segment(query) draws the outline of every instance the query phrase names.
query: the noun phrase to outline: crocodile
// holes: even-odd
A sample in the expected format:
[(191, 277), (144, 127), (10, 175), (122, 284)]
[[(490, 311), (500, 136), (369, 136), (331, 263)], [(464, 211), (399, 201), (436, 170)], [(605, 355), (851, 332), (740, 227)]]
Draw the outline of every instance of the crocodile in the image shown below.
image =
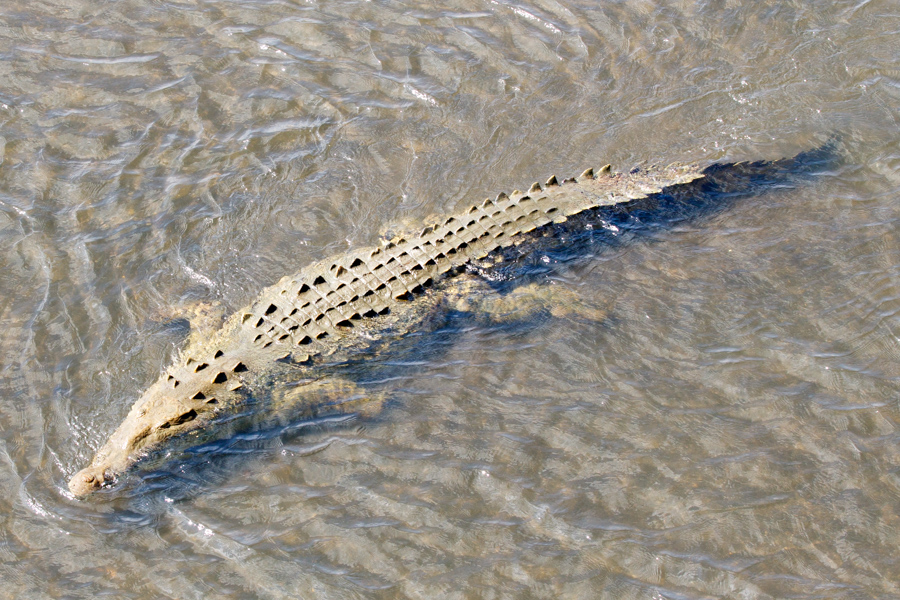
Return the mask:
[[(252, 304), (228, 317), (216, 332), (192, 338), (171, 365), (144, 392), (90, 463), (71, 478), (68, 489), (78, 499), (111, 485), (144, 462), (149, 455), (227, 438), (240, 430), (241, 415), (260, 410), (279, 411), (290, 405), (289, 418), (340, 409), (334, 394), (324, 393), (328, 378), (325, 366), (344, 356), (365, 355), (374, 345), (395, 340), (422, 327), (456, 280), (478, 277), (482, 266), (499, 254), (525, 255), (542, 238), (580, 218), (589, 220), (603, 207), (631, 202), (690, 184), (723, 167), (721, 163), (706, 166), (677, 164), (618, 173), (608, 166), (586, 170), (579, 177), (535, 183), (525, 192), (501, 193), (429, 224), (413, 234), (399, 235), (378, 245), (354, 249), (311, 265), (263, 290)], [(349, 383), (340, 398), (354, 400), (354, 388)], [(260, 397), (275, 398), (261, 406)]]

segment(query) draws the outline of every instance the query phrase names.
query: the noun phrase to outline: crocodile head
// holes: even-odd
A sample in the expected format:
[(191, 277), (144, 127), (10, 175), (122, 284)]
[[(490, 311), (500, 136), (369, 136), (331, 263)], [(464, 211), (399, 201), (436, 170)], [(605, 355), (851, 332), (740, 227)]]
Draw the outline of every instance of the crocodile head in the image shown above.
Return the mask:
[[(222, 389), (217, 391), (218, 398), (206, 395), (201, 390), (190, 395), (177, 394), (168, 383), (168, 377), (164, 375), (151, 386), (135, 404), (123, 422), (95, 456), (90, 465), (73, 476), (68, 486), (74, 496), (83, 497), (110, 484), (144, 458), (158, 449), (186, 448), (204, 442), (203, 433), (210, 421), (222, 412), (221, 406), (235, 406), (234, 398), (228, 398)], [(234, 396), (235, 392), (227, 394)]]

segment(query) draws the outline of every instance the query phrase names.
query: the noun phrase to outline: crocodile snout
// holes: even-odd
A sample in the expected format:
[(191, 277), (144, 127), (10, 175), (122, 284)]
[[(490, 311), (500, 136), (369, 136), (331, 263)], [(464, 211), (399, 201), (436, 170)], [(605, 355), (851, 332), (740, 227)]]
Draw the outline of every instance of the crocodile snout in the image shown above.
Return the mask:
[(92, 466), (84, 469), (75, 474), (69, 482), (68, 487), (72, 494), (80, 498), (88, 495), (110, 483), (115, 479), (112, 473), (108, 469)]

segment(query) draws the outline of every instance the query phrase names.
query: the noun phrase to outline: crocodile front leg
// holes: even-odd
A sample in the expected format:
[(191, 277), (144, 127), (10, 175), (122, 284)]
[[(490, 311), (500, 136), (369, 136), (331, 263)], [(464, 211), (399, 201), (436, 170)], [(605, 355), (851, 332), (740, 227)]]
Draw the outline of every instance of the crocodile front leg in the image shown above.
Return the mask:
[(573, 288), (552, 282), (533, 282), (516, 287), (508, 291), (499, 292), (482, 278), (476, 275), (458, 278), (447, 294), (447, 305), (452, 309), (473, 314), (477, 318), (496, 323), (504, 323), (533, 320), (543, 313), (549, 313), (552, 317), (578, 322), (601, 322), (606, 319), (612, 308), (612, 302), (603, 303), (587, 300)]
[(276, 427), (287, 426), (305, 419), (355, 413), (364, 418), (374, 417), (381, 412), (386, 400), (386, 392), (370, 390), (346, 379), (326, 376), (320, 379), (284, 385), (272, 397), (272, 411), (267, 411), (273, 420), (265, 425)]

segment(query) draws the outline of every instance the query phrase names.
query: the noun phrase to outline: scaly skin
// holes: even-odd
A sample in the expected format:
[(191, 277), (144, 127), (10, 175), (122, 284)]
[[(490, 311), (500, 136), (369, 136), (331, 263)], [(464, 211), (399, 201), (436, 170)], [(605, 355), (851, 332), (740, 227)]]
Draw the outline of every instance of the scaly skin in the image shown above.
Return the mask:
[[(229, 317), (219, 331), (205, 338), (194, 336), (179, 358), (143, 394), (88, 467), (72, 476), (68, 489), (80, 498), (110, 483), (133, 467), (149, 454), (164, 449), (181, 449), (233, 434), (241, 424), (235, 417), (252, 411), (247, 404), (269, 397), (265, 409), (277, 412), (289, 404), (291, 415), (314, 415), (323, 410), (340, 410), (332, 405), (333, 397), (314, 390), (329, 373), (322, 368), (323, 357), (350, 356), (405, 332), (415, 331), (439, 304), (449, 279), (464, 274), (466, 266), (500, 251), (516, 248), (527, 251), (528, 243), (572, 215), (641, 198), (705, 177), (703, 168), (675, 165), (625, 174), (613, 173), (608, 167), (559, 183), (554, 176), (543, 186), (535, 183), (527, 193), (502, 194), (424, 228), (419, 234), (392, 240), (377, 248), (361, 248), (312, 265), (266, 289), (253, 304)], [(291, 394), (278, 392), (289, 386)]]

